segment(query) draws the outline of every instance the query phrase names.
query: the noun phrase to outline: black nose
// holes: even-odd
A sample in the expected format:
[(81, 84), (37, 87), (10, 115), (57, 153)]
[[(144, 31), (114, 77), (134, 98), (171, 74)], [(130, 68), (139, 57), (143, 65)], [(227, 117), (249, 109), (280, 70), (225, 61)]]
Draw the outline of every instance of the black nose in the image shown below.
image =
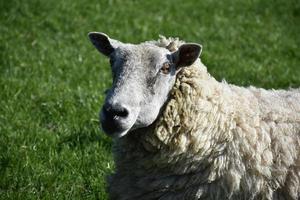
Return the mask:
[(122, 119), (126, 118), (128, 115), (129, 114), (128, 109), (123, 106), (119, 104), (107, 104), (109, 103), (105, 104), (103, 109), (104, 113), (106, 116), (107, 117), (115, 120)]

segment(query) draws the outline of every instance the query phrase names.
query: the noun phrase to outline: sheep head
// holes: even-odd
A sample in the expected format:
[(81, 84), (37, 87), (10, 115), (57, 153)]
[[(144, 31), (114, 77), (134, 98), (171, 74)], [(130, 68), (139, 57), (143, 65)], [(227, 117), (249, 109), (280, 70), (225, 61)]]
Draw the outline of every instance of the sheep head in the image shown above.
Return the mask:
[(153, 42), (147, 42), (139, 44), (133, 44), (125, 43), (109, 38), (106, 34), (97, 32), (90, 32), (89, 38), (98, 51), (106, 56), (110, 59), (113, 82), (112, 86), (108, 91), (106, 95), (105, 101), (100, 113), (100, 119), (102, 128), (106, 134), (115, 137), (122, 137), (132, 130), (146, 127), (153, 123), (158, 116), (161, 109), (167, 100), (170, 92), (175, 82), (177, 73), (184, 67), (189, 66), (194, 63), (201, 53), (201, 45), (190, 43), (183, 44), (177, 48), (171, 42), (164, 47), (158, 45)]

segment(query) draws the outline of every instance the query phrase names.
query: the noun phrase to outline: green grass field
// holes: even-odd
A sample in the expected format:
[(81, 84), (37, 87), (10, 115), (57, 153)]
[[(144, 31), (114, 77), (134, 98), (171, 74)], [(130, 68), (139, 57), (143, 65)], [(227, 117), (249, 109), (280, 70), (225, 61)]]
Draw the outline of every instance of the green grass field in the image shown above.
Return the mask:
[(300, 87), (300, 0), (223, 0), (191, 1), (167, 0), (138, 1), (134, 0), (93, 0), (84, 2), (77, 0), (29, 0), (25, 1), (9, 0), (0, 0), (0, 199), (108, 199), (105, 190), (105, 176), (113, 171), (113, 165), (111, 151), (111, 139), (105, 136), (99, 129), (98, 114), (104, 98), (104, 90), (111, 84), (108, 60), (98, 54), (87, 38), (88, 31), (102, 31), (121, 41), (135, 43), (158, 38), (159, 33), (168, 36), (177, 36), (187, 41), (200, 43), (204, 46), (202, 59), (213, 76), (220, 80), (225, 79), (230, 83), (246, 86), (251, 85), (269, 88)]

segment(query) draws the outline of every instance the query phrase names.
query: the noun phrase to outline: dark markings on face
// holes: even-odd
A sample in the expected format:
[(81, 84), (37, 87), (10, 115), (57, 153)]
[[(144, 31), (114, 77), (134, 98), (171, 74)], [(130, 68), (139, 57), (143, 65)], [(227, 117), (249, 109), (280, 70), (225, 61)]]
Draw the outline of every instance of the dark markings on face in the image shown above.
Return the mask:
[(147, 88), (152, 93), (150, 94), (155, 94), (154, 86), (156, 82), (160, 75), (159, 73), (155, 73), (157, 74), (154, 76), (148, 76), (146, 80)]
[[(163, 68), (164, 63), (169, 63), (171, 68), (173, 68), (174, 67), (175, 67), (173, 63), (172, 62), (172, 56), (170, 55), (166, 55), (167, 60), (163, 63), (161, 63), (157, 66), (155, 66), (156, 62), (155, 58), (151, 58), (150, 61), (150, 68), (148, 69), (148, 73), (149, 73), (146, 77), (146, 83), (147, 87), (151, 93), (151, 94), (155, 94), (155, 89), (154, 87), (157, 80), (164, 77), (168, 76), (168, 74), (163, 74), (161, 71), (162, 66)], [(170, 68), (170, 73), (171, 71), (171, 69)]]
[(126, 55), (122, 55), (124, 54), (117, 51), (116, 51), (110, 55), (109, 59), (111, 67), (112, 77), (113, 75), (113, 80), (114, 82), (118, 80), (117, 79), (120, 73), (121, 73), (120, 66), (122, 66), (126, 59)]

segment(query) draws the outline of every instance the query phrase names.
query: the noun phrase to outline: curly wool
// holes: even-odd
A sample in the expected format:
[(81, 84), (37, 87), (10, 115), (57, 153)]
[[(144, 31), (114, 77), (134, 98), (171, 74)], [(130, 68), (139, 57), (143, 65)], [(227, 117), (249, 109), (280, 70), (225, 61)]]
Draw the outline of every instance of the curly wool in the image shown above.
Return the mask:
[(125, 200), (144, 199), (159, 199), (164, 200), (185, 199), (189, 200), (204, 199), (290, 199), (298, 199), (300, 195), (300, 89), (286, 90), (265, 90), (252, 87), (244, 88), (217, 81), (207, 73), (206, 67), (198, 59), (193, 65), (185, 68), (179, 73), (169, 99), (155, 123), (148, 127), (134, 131), (122, 138), (115, 141), (114, 150), (115, 154), (116, 170), (109, 180), (109, 192), (111, 199)]

